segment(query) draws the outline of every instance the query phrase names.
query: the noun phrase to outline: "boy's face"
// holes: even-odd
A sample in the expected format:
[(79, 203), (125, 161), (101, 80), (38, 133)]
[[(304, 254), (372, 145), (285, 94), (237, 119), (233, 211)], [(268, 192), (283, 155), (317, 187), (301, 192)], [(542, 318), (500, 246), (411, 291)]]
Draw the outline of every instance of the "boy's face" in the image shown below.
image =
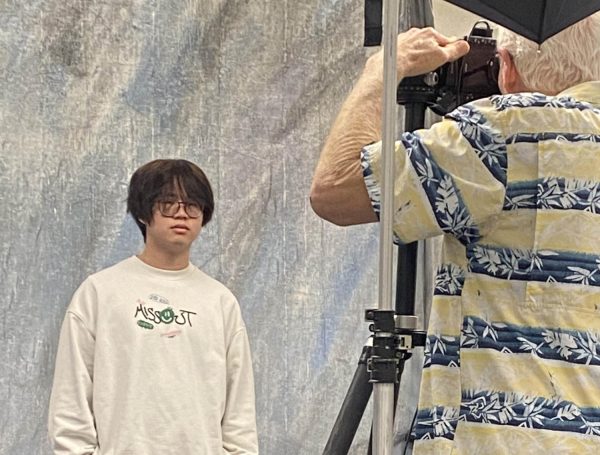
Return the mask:
[(153, 209), (153, 217), (150, 223), (146, 225), (146, 247), (157, 248), (168, 254), (177, 254), (188, 252), (193, 242), (198, 236), (201, 230), (203, 218), (201, 208), (180, 194), (168, 194), (155, 202)]

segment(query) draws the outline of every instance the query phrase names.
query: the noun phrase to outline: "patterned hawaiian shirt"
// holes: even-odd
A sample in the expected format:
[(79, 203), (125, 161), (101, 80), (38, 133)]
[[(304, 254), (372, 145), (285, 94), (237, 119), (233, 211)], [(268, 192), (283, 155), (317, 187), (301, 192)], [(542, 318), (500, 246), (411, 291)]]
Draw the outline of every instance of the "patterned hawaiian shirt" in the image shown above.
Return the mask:
[[(600, 81), (581, 84), (553, 97), (535, 93), (495, 96), (459, 107), (430, 129), (403, 134), (396, 146), (394, 233), (401, 243), (444, 234), (443, 249), (431, 311), (417, 418), (413, 431), (415, 454), (600, 454)], [(366, 147), (362, 153), (363, 174), (375, 211), (379, 210), (381, 163), (381, 142)]]

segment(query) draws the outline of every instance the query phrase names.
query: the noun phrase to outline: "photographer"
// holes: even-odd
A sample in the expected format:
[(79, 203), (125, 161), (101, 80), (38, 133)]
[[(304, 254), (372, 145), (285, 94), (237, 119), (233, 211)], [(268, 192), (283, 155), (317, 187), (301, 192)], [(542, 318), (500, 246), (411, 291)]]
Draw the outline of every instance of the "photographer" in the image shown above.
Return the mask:
[[(415, 453), (460, 454), (504, 453), (600, 453), (600, 216), (600, 15), (593, 15), (538, 45), (503, 29), (497, 42), (500, 61), (499, 85), (503, 94), (461, 106), (429, 129), (403, 134), (396, 144), (393, 229), (398, 241), (405, 243), (439, 235), (445, 236), (429, 323), (418, 415), (413, 429)], [(378, 221), (381, 167), (381, 101), (383, 85), (383, 52), (370, 56), (363, 72), (343, 105), (323, 148), (311, 190), (311, 204), (318, 215), (340, 226)], [(431, 71), (468, 53), (467, 41), (454, 41), (431, 29), (413, 29), (398, 36), (398, 79)]]

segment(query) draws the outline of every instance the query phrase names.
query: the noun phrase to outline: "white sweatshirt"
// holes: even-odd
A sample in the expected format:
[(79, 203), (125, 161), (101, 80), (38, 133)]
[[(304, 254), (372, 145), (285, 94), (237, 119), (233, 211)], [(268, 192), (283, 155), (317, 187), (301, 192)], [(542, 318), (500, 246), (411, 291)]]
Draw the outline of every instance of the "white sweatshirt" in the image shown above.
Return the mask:
[(237, 301), (227, 288), (192, 265), (181, 271), (169, 271), (153, 268), (134, 256), (87, 278), (76, 292), (66, 314), (61, 331), (49, 415), (49, 434), (54, 454), (69, 455), (193, 455), (258, 454), (255, 418), (254, 384), (248, 339)]

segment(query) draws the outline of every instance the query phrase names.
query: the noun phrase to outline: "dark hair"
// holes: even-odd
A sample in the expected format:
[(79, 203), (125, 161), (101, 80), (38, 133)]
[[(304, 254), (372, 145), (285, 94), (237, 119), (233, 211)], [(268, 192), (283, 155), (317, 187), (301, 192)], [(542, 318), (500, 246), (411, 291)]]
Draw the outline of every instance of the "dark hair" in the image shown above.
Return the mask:
[(137, 169), (132, 176), (130, 181), (127, 202), (127, 212), (131, 214), (141, 231), (145, 242), (146, 238), (146, 225), (142, 222), (151, 223), (153, 216), (153, 209), (155, 202), (163, 196), (173, 193), (181, 195), (188, 201), (195, 202), (202, 208), (203, 215), (202, 226), (206, 225), (211, 219), (214, 208), (214, 202), (213, 193), (208, 179), (202, 170), (192, 162), (181, 159), (159, 159), (150, 162)]

